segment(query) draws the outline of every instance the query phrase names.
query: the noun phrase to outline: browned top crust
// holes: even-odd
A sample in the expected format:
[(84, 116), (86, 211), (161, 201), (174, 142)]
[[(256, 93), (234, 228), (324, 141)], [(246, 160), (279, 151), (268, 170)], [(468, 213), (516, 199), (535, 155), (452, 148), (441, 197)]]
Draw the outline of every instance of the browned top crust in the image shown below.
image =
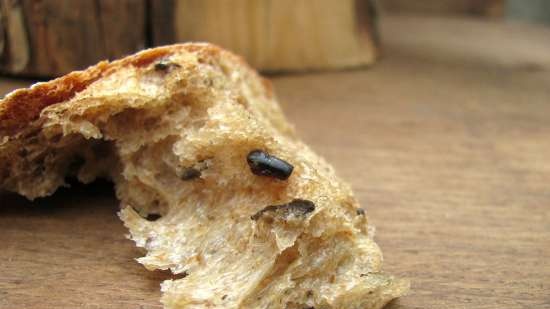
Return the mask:
[[(241, 63), (245, 63), (241, 58), (211, 44), (193, 43), (186, 43), (159, 47), (142, 51), (113, 62), (103, 61), (82, 71), (75, 71), (51, 81), (38, 83), (28, 88), (18, 89), (8, 94), (0, 102), (0, 136), (13, 135), (20, 131), (27, 123), (38, 118), (42, 110), (51, 105), (69, 100), (77, 93), (85, 89), (96, 80), (109, 75), (120, 68), (131, 65), (137, 67), (145, 66), (158, 59), (174, 53), (183, 51), (194, 52), (202, 52), (211, 56), (222, 53), (235, 58)], [(263, 81), (269, 94), (271, 89), (268, 81)]]

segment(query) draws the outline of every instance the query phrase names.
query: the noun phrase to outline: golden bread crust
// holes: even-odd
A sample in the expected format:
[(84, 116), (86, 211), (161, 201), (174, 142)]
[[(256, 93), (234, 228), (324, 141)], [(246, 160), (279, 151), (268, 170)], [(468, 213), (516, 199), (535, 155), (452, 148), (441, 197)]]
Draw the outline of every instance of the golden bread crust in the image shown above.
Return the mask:
[[(51, 105), (71, 99), (77, 93), (85, 89), (94, 82), (126, 66), (143, 67), (158, 59), (183, 50), (194, 52), (199, 51), (211, 57), (216, 54), (224, 52), (226, 57), (233, 57), (243, 64), (248, 65), (241, 58), (228, 52), (213, 44), (190, 43), (158, 47), (142, 51), (122, 59), (111, 62), (103, 61), (82, 71), (75, 71), (50, 81), (38, 83), (29, 88), (18, 89), (6, 95), (0, 102), (0, 136), (13, 135), (23, 128), (31, 121), (37, 119), (43, 109)], [(268, 79), (263, 79), (264, 84), (268, 93), (272, 93), (272, 87)]]

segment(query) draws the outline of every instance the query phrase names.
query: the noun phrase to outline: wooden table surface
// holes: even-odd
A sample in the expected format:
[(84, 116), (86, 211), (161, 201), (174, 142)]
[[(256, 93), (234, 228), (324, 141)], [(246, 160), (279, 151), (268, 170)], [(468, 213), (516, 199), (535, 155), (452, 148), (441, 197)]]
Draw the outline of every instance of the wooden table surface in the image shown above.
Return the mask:
[[(385, 253), (385, 270), (412, 279), (411, 293), (387, 307), (394, 309), (432, 308), (550, 308), (550, 28), (476, 20), (402, 17), (387, 17), (382, 24), (386, 55), (375, 67), (365, 70), (273, 77), (276, 89), (285, 110), (303, 138), (335, 165), (340, 175), (352, 183), (358, 198), (366, 208), (371, 222), (377, 226), (377, 240)], [(55, 196), (31, 203), (13, 195), (0, 197), (0, 308), (159, 308), (159, 283), (170, 275), (162, 272), (149, 272), (132, 260), (141, 254), (124, 235), (126, 231), (116, 216), (117, 204), (108, 183), (59, 191)], [(5, 80), (0, 87), (4, 91), (27, 82)]]

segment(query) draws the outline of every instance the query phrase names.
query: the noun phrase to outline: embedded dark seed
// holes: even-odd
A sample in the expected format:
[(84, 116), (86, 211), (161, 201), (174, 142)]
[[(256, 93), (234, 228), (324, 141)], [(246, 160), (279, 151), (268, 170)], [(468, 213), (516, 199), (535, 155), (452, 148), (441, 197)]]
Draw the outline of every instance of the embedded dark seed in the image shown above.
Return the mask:
[(286, 204), (277, 205), (273, 205), (267, 206), (259, 211), (255, 214), (251, 216), (251, 220), (257, 220), (265, 213), (270, 212), (274, 212), (280, 214), (285, 218), (292, 214), (296, 216), (304, 216), (309, 213), (315, 210), (315, 204), (308, 200), (298, 199), (294, 199), (294, 200)]
[(197, 178), (201, 176), (201, 171), (195, 168), (190, 167), (192, 168), (187, 168), (183, 170), (181, 174), (179, 175), (180, 179), (185, 180), (191, 180)]
[(270, 206), (266, 206), (266, 207), (260, 210), (250, 217), (253, 220), (258, 220), (263, 214), (263, 213), (272, 211), (276, 211), (279, 206), (271, 205)]
[[(159, 214), (153, 213), (147, 214), (145, 217), (142, 212), (141, 212), (136, 208), (134, 206), (130, 206), (138, 215), (145, 219), (149, 221), (155, 221), (161, 218), (161, 215)], [(158, 201), (157, 202), (158, 204)]]
[(206, 170), (209, 168), (208, 163), (208, 159), (204, 159), (206, 160), (201, 160), (191, 166), (183, 168), (183, 170), (177, 175), (183, 180), (191, 180), (199, 177), (202, 175), (202, 171)]
[(228, 295), (226, 294), (222, 296), (221, 299), (224, 300), (226, 299)]
[(185, 278), (190, 275), (189, 274), (187, 271), (185, 271), (181, 273), (173, 274), (173, 279), (181, 279)]
[(299, 199), (295, 199), (289, 203), (288, 206), (289, 210), (290, 210), (295, 213), (302, 215), (304, 215), (315, 210), (315, 204), (312, 202), (308, 200)]
[(172, 67), (181, 67), (180, 65), (166, 60), (161, 60), (155, 64), (154, 67), (155, 71), (165, 71)]
[(169, 65), (169, 63), (163, 61), (159, 61), (161, 62), (156, 63), (154, 67), (155, 70), (158, 71), (163, 71), (168, 69)]
[(286, 180), (291, 174), (294, 168), (291, 164), (281, 159), (274, 156), (270, 155), (266, 152), (261, 150), (253, 150), (248, 154), (247, 159), (248, 164), (252, 172), (253, 173), (260, 176), (264, 176), (273, 177), (282, 180)]
[(360, 208), (356, 209), (357, 216), (358, 215), (365, 215), (365, 210), (363, 208)]
[(161, 218), (161, 215), (160, 214), (150, 213), (152, 214), (148, 214), (145, 218), (146, 220), (151, 221), (155, 221)]

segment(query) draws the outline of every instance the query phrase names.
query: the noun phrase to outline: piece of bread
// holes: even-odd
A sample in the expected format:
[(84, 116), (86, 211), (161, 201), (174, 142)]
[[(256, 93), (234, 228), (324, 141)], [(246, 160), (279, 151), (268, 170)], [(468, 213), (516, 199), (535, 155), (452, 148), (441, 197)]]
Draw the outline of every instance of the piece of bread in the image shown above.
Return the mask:
[(111, 63), (103, 62), (84, 71), (75, 72), (55, 80), (12, 92), (0, 102), (0, 188), (17, 192), (31, 199), (52, 194), (69, 176), (87, 184), (100, 176), (113, 179), (121, 206), (120, 216), (136, 244), (146, 250), (146, 255), (137, 260), (148, 269), (167, 269), (186, 277), (162, 282), (164, 308), (361, 308), (366, 309), (379, 308), (408, 290), (408, 282), (382, 273), (382, 254), (372, 238), (374, 229), (368, 226), (364, 210), (360, 208), (349, 186), (336, 177), (332, 167), (299, 140), (281, 112), (268, 82), (260, 77), (237, 56), (210, 44), (183, 44), (150, 49)]

